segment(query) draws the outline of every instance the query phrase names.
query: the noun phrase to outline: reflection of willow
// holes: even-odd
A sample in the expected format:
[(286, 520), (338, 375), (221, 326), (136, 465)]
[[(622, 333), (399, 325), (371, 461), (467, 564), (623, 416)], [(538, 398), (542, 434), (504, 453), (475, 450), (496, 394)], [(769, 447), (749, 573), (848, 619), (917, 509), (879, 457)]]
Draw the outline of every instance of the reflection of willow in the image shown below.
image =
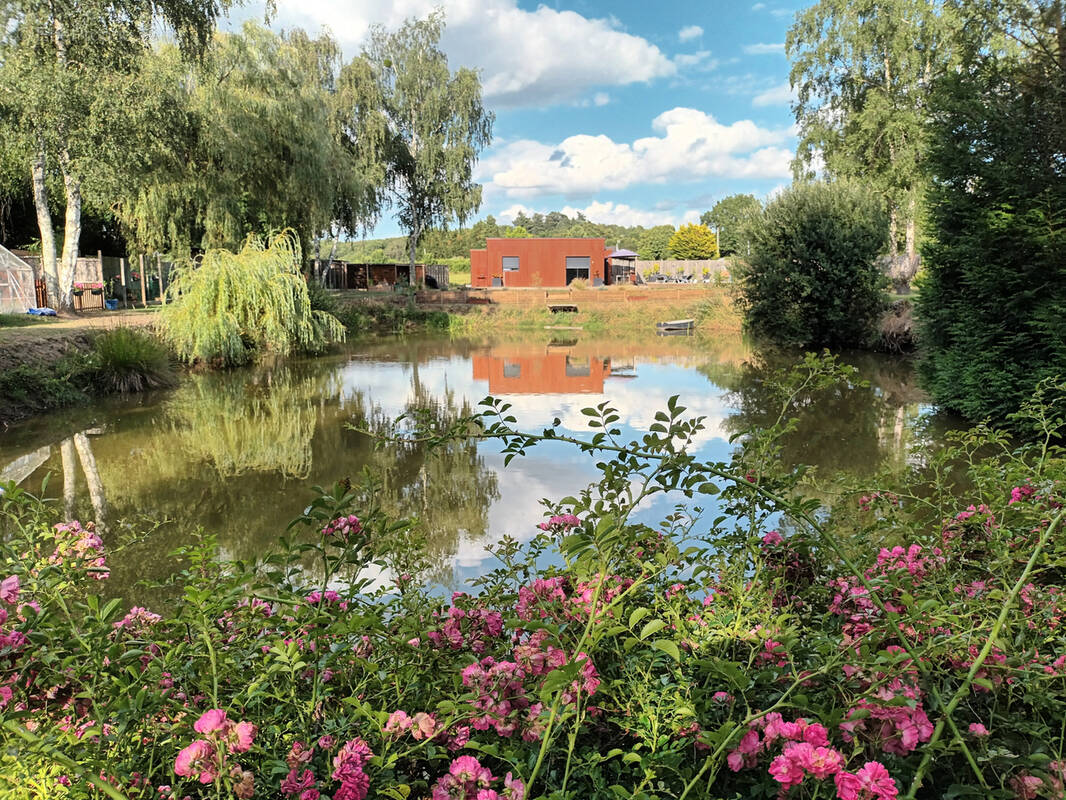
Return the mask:
[[(843, 471), (855, 474), (870, 474), (888, 461), (901, 464), (909, 443), (907, 422), (916, 416), (920, 395), (915, 387), (912, 366), (906, 359), (865, 354), (859, 357), (842, 359), (859, 368), (859, 377), (869, 382), (868, 386), (836, 384), (824, 390), (810, 391), (797, 399), (794, 411), (798, 425), (780, 439), (781, 457), (786, 467), (805, 464), (830, 472)], [(728, 403), (737, 410), (725, 421), (726, 428), (733, 433), (773, 424), (780, 410), (780, 399), (772, 384), (774, 372), (795, 363), (795, 355), (764, 351), (739, 370), (721, 369), (708, 376), (717, 384), (728, 390)]]
[(290, 374), (286, 366), (256, 372), (246, 381), (235, 381), (230, 375), (193, 375), (173, 396), (165, 408), (174, 443), (189, 457), (209, 462), (221, 477), (231, 477), (253, 471), (274, 471), (290, 478), (306, 479), (311, 471), (311, 443), (315, 430), (317, 414), (315, 400), (321, 388), (322, 376), (297, 377)]

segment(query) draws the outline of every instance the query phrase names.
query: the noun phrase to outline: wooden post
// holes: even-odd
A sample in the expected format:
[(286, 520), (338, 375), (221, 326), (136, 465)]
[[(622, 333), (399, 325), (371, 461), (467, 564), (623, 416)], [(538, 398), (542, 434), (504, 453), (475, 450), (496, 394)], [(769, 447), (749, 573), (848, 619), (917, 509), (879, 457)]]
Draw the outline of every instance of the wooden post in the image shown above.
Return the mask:
[(123, 295), (123, 301), (124, 309), (128, 309), (129, 305), (128, 300), (128, 296), (126, 272), (126, 260), (124, 257), (120, 259), (120, 272), (121, 284), (124, 290)]
[(161, 260), (161, 254), (157, 253), (157, 272), (159, 284), (159, 297), (161, 305), (165, 305), (165, 301), (163, 279), (163, 274)]
[(145, 258), (143, 253), (139, 255), (140, 275), (140, 287), (141, 291), (142, 307), (147, 308), (146, 283)]

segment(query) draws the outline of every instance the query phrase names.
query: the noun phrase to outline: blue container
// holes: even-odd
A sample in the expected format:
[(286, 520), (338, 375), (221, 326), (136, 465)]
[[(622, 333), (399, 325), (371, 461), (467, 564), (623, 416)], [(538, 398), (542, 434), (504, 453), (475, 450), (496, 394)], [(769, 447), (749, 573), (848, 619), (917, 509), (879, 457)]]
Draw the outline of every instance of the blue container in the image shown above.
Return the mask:
[(104, 303), (107, 310), (111, 310), (113, 311), (118, 309), (118, 299), (105, 299)]

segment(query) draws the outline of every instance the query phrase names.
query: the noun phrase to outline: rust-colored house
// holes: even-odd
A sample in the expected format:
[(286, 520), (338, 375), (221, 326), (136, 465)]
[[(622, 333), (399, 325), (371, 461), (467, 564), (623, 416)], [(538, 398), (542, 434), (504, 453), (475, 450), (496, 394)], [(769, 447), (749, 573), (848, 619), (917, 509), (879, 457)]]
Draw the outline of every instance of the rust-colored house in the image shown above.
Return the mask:
[(471, 287), (565, 287), (575, 279), (584, 279), (590, 287), (610, 283), (609, 252), (603, 238), (532, 238), (526, 239), (488, 238), (485, 249), (471, 250)]
[(545, 353), (475, 354), (472, 359), (473, 379), (487, 382), (490, 394), (574, 394), (603, 393), (605, 379), (611, 375), (610, 360), (601, 357), (549, 351)]

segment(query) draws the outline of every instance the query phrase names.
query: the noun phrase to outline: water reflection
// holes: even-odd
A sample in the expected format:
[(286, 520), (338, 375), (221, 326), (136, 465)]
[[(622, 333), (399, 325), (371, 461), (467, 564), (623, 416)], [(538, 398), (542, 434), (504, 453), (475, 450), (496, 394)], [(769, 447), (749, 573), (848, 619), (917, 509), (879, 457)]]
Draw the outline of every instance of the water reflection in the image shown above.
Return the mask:
[[(926, 409), (926, 397), (917, 386), (912, 362), (904, 357), (890, 358), (865, 353), (845, 355), (841, 360), (858, 368), (861, 382), (802, 392), (796, 399), (798, 425), (781, 439), (781, 457), (787, 466), (802, 464), (819, 468), (824, 473), (870, 474), (887, 463), (901, 466), (912, 440), (913, 423)], [(758, 352), (739, 369), (716, 369), (707, 376), (728, 391), (727, 400), (734, 411), (726, 422), (727, 431), (735, 433), (772, 424), (780, 414), (780, 400), (768, 386), (777, 373), (795, 363), (796, 355), (778, 352)]]
[[(651, 338), (634, 342), (573, 337), (502, 342), (410, 338), (375, 341), (331, 358), (270, 364), (225, 374), (192, 375), (173, 393), (109, 402), (37, 420), (0, 438), (0, 473), (38, 492), (47, 473), (52, 475), (49, 494), (61, 486), (63, 501), (74, 515), (110, 523), (112, 542), (122, 538), (121, 521), (143, 517), (172, 520), (145, 542), (136, 543), (113, 559), (113, 583), (131, 587), (139, 578), (162, 575), (172, 566), (165, 555), (200, 527), (215, 533), (228, 556), (246, 558), (264, 552), (308, 500), (310, 484), (326, 485), (368, 469), (378, 483), (378, 502), (393, 516), (417, 517), (435, 575), (461, 578), (484, 569), (487, 545), (505, 534), (528, 538), (541, 514), (540, 500), (573, 493), (595, 477), (589, 459), (559, 444), (538, 448), (505, 470), (496, 448), (463, 441), (431, 453), (421, 444), (377, 448), (366, 432), (413, 408), (427, 409), (443, 421), (468, 413), (489, 392), (506, 398), (521, 426), (538, 429), (558, 418), (571, 433), (588, 433), (581, 409), (606, 400), (619, 409), (624, 436), (637, 436), (648, 430), (670, 395), (679, 394), (692, 413), (707, 416), (707, 429), (696, 442), (702, 458), (727, 458), (729, 433), (764, 422), (774, 411), (764, 388), (768, 373), (782, 362), (754, 356), (739, 338)], [(806, 398), (799, 427), (786, 439), (783, 458), (836, 470), (867, 472), (902, 453), (922, 400), (907, 362), (869, 357), (855, 362), (871, 386), (844, 388)], [(661, 518), (664, 509), (652, 504), (645, 512), (652, 521)]]

